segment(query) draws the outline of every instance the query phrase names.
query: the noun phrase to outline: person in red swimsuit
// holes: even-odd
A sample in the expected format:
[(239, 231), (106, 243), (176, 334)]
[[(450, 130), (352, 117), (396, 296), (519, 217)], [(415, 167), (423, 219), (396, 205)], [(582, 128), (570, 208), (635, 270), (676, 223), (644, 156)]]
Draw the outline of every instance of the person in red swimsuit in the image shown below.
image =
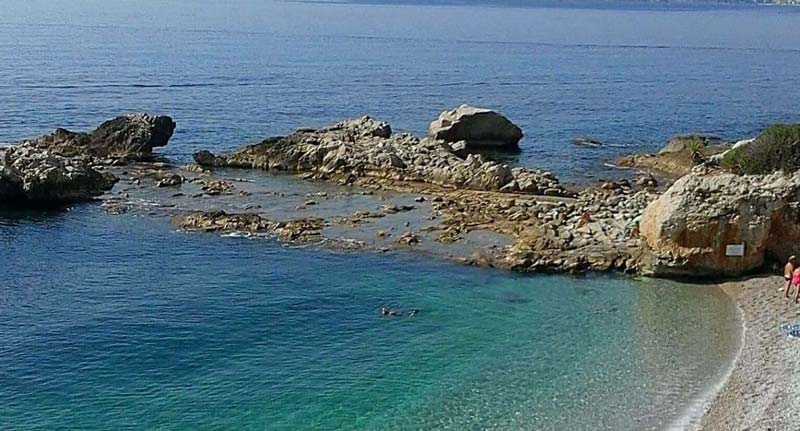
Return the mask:
[(797, 267), (796, 256), (792, 255), (788, 260), (784, 268), (784, 277), (785, 281), (783, 289), (785, 298), (789, 298), (790, 293), (792, 286), (792, 280), (794, 271)]

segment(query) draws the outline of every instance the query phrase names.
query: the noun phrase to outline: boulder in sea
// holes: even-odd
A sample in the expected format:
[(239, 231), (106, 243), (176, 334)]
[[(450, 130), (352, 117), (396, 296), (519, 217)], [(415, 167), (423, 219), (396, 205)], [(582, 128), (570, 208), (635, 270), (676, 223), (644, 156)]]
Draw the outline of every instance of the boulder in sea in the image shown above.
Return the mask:
[(0, 204), (18, 206), (54, 206), (72, 202), (89, 200), (112, 188), (117, 179), (112, 174), (101, 172), (92, 167), (88, 159), (81, 157), (67, 157), (37, 148), (29, 144), (21, 144), (17, 146), (5, 149), (0, 156)]
[(449, 142), (465, 141), (468, 148), (510, 149), (517, 150), (519, 142), (523, 136), (521, 129), (504, 116), (492, 110), (466, 105), (462, 105), (453, 110), (442, 112), (437, 119), (431, 123), (428, 129), (428, 136), (434, 139)]
[(90, 133), (73, 132), (62, 128), (57, 129), (52, 133), (30, 141), (33, 146), (65, 157), (86, 156), (110, 163), (117, 161), (125, 162), (130, 161), (147, 161), (153, 159), (152, 148), (166, 146), (176, 127), (175, 123), (169, 116), (158, 116), (147, 114), (129, 114), (112, 119), (103, 123), (96, 129)]
[(646, 274), (667, 277), (706, 277), (719, 278), (736, 276), (761, 268), (770, 257), (782, 260), (800, 250), (800, 206), (800, 172), (790, 177), (779, 172), (768, 175), (739, 176), (727, 173), (700, 174), (692, 173), (678, 180), (662, 195), (646, 207), (640, 225), (640, 231), (644, 242), (645, 254), (643, 269)]

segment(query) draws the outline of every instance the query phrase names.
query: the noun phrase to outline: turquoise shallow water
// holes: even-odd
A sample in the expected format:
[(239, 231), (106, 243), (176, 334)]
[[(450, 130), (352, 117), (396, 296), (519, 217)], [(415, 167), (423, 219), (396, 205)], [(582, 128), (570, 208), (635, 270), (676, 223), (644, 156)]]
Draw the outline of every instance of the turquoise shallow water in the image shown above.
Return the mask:
[[(57, 214), (0, 214), (1, 275), (0, 303), (0, 429), (153, 429), (176, 430), (249, 429), (291, 430), (304, 429), (540, 429), (661, 429), (683, 414), (691, 400), (717, 381), (735, 349), (738, 323), (732, 302), (716, 289), (615, 277), (533, 277), (461, 266), (409, 255), (340, 254), (321, 250), (286, 248), (270, 241), (175, 232), (166, 219), (107, 215), (91, 204)], [(382, 302), (401, 309), (419, 308), (422, 313), (412, 318), (382, 319), (377, 309)]]
[[(109, 217), (90, 204), (58, 214), (0, 214), (0, 429), (147, 429), (170, 430), (255, 429), (430, 429), (643, 430), (670, 427), (723, 373), (739, 338), (734, 304), (715, 289), (617, 277), (532, 277), (465, 267), (412, 255), (338, 254), (320, 250), (286, 248), (269, 241), (176, 233), (163, 218)], [(86, 130), (124, 111), (151, 111), (173, 115), (179, 127), (163, 155), (182, 164), (199, 148), (226, 150), (301, 126), (318, 126), (367, 113), (389, 120), (396, 129), (421, 133), (440, 110), (466, 102), (492, 107), (509, 115), (526, 133), (518, 163), (549, 169), (567, 181), (620, 176), (602, 164), (620, 153), (658, 149), (671, 134), (698, 130), (733, 139), (750, 136), (771, 123), (797, 121), (800, 8), (701, 8), (603, 3), (602, 8), (527, 7), (521, 8), (452, 5), (331, 4), (242, 0), (234, 2), (154, 0), (122, 1), (4, 0), (0, 14), (0, 143), (49, 132), (57, 126)], [(377, 308), (382, 304), (423, 310), (415, 318), (381, 319)], [(590, 135), (610, 144), (600, 150), (576, 149), (571, 142), (578, 135)]]

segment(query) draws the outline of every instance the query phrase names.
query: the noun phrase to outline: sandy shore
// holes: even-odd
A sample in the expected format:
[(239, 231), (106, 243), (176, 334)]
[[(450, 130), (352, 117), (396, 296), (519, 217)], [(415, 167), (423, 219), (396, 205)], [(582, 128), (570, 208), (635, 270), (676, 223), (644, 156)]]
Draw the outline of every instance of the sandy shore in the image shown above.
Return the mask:
[(800, 430), (800, 339), (791, 339), (779, 331), (779, 325), (800, 320), (800, 305), (795, 305), (782, 297), (782, 292), (776, 291), (783, 281), (782, 277), (769, 277), (765, 276), (721, 285), (725, 292), (737, 301), (742, 311), (745, 328), (742, 348), (729, 377), (718, 394), (711, 400), (698, 428), (704, 430)]

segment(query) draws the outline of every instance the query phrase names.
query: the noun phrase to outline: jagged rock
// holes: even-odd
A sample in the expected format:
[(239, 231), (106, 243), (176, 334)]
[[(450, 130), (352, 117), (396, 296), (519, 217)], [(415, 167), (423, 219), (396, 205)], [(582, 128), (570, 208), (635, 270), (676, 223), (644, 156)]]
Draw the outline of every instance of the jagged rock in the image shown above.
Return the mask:
[(152, 148), (166, 146), (175, 128), (175, 123), (170, 117), (145, 114), (131, 114), (118, 117), (103, 123), (96, 129), (90, 133), (73, 132), (65, 129), (58, 128), (52, 133), (28, 142), (33, 146), (65, 157), (90, 156), (100, 161), (111, 164), (118, 160), (125, 161), (147, 161), (152, 159)]
[(183, 177), (177, 174), (170, 174), (160, 179), (156, 184), (157, 187), (179, 187), (183, 182)]
[[(649, 205), (645, 211), (640, 226), (646, 249), (645, 272), (657, 276), (720, 277), (740, 275), (761, 267), (770, 256), (783, 259), (800, 250), (800, 235), (798, 202), (800, 198), (800, 174), (789, 176), (780, 173), (763, 176), (739, 176), (731, 174), (690, 174), (678, 180), (660, 197)], [(744, 245), (744, 256), (728, 256), (727, 245)]]
[[(636, 221), (646, 205), (657, 196), (646, 190), (634, 192), (626, 188), (619, 187), (612, 190), (592, 187), (581, 192), (576, 202), (545, 205), (539, 204), (534, 207), (537, 211), (528, 220), (522, 216), (516, 206), (508, 210), (508, 221), (526, 223), (526, 227), (515, 234), (515, 241), (505, 252), (500, 265), (517, 271), (528, 272), (570, 272), (619, 270), (629, 272), (638, 271), (641, 253), (640, 240), (637, 234)], [(493, 220), (500, 217), (492, 215)]]
[(208, 195), (214, 196), (222, 194), (228, 194), (232, 193), (236, 189), (233, 185), (226, 181), (222, 180), (217, 180), (205, 179), (201, 181), (201, 189)]
[(409, 134), (392, 135), (389, 124), (366, 117), (355, 120), (347, 120), (330, 127), (317, 130), (301, 129), (286, 137), (274, 137), (223, 156), (218, 156), (208, 151), (195, 152), (194, 159), (200, 166), (250, 168), (304, 173), (304, 178), (329, 180), (348, 185), (362, 178), (375, 178), (388, 181), (421, 182), (456, 188), (536, 194), (546, 193), (553, 196), (568, 196), (573, 195), (560, 185), (558, 179), (548, 173), (522, 168), (511, 169), (505, 164), (484, 160), (482, 156), (471, 154), (463, 159), (452, 153), (450, 146), (443, 142), (427, 138), (420, 140)]
[(70, 158), (37, 148), (30, 144), (21, 144), (5, 149), (0, 156), (0, 204), (23, 205), (57, 205), (69, 202), (89, 200), (112, 188), (117, 179), (113, 174), (101, 172), (93, 168), (86, 158)]
[(636, 184), (642, 187), (651, 188), (658, 187), (658, 182), (656, 178), (651, 174), (639, 176), (636, 180)]
[(518, 149), (518, 143), (523, 136), (522, 130), (504, 116), (492, 110), (474, 107), (467, 105), (462, 105), (453, 110), (442, 112), (437, 119), (431, 123), (428, 129), (428, 136), (434, 139), (449, 142), (465, 141), (467, 146), (473, 148), (487, 147), (492, 148), (505, 148)]
[(398, 238), (397, 242), (401, 244), (408, 245), (415, 245), (420, 243), (420, 237), (415, 234), (411, 232), (405, 232)]
[(324, 226), (324, 219), (311, 217), (282, 222), (271, 221), (253, 213), (244, 213), (232, 214), (221, 211), (198, 211), (173, 217), (173, 223), (181, 229), (190, 230), (234, 232), (244, 232), (258, 234), (272, 234), (285, 241), (302, 242), (319, 239), (321, 230)]

